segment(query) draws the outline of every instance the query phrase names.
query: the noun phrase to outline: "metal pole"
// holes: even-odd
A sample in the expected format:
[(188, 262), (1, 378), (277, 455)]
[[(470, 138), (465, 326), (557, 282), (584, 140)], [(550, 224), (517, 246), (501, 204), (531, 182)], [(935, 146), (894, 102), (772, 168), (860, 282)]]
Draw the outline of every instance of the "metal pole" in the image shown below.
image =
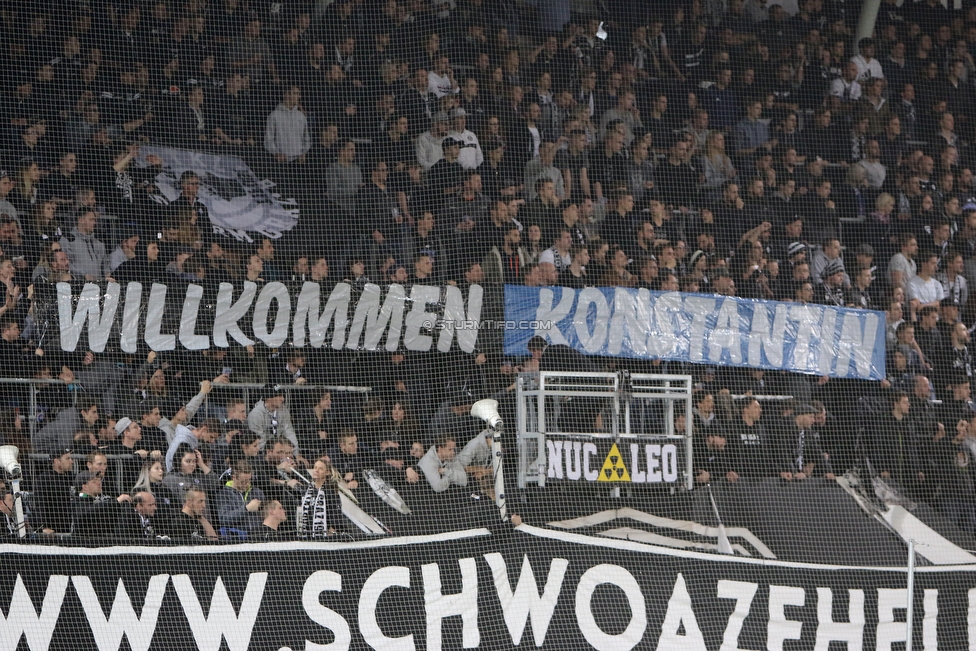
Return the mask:
[(693, 491), (694, 485), (693, 435), (692, 393), (691, 378), (685, 380), (687, 395), (685, 402), (685, 408), (686, 420), (685, 424), (686, 458), (686, 488)]
[(36, 386), (34, 383), (29, 386), (29, 403), (30, 413), (28, 419), (29, 431), (32, 441), (37, 430)]
[(508, 521), (503, 468), (503, 453), (501, 443), (502, 432), (502, 427), (500, 424), (492, 433), (491, 457), (494, 477), (494, 484), (495, 502), (500, 514), (502, 521)]
[[(545, 384), (545, 372), (539, 372), (539, 383), (537, 401), (539, 443), (540, 457), (545, 458), (547, 448), (546, 447), (547, 424), (546, 421), (547, 416), (546, 409)], [(539, 487), (544, 489), (547, 476), (547, 467), (539, 468)]]
[(911, 538), (908, 542), (908, 564), (907, 587), (906, 634), (906, 642), (905, 651), (912, 651), (913, 645), (913, 617), (914, 595), (915, 553), (915, 541)]
[(855, 46), (861, 39), (870, 37), (873, 33), (879, 9), (881, 4), (881, 0), (865, 0), (861, 6), (855, 39)]
[(15, 515), (17, 526), (18, 535), (21, 539), (26, 537), (26, 526), (24, 514), (22, 498), (20, 490), (20, 477), (11, 479), (11, 484), (14, 497)]

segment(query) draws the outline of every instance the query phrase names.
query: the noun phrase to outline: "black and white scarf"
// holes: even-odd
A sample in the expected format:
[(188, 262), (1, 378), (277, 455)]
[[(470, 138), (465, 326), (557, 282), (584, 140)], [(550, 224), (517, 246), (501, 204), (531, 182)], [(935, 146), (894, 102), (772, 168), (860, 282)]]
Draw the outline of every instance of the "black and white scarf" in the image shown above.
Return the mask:
[(326, 538), (329, 534), (329, 517), (328, 513), (330, 498), (329, 492), (333, 491), (333, 487), (327, 483), (318, 489), (314, 484), (309, 485), (302, 499), (302, 519), (300, 525), (300, 536), (304, 538)]

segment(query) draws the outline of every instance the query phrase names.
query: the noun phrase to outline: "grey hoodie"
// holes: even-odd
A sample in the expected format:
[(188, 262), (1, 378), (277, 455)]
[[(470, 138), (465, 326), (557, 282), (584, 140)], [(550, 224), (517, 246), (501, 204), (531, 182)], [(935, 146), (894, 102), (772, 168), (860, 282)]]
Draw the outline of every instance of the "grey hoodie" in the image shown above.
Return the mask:
[(267, 119), (264, 143), (265, 149), (273, 155), (283, 154), (291, 161), (308, 152), (311, 147), (311, 137), (308, 130), (306, 115), (297, 107), (289, 110), (284, 103), (280, 103)]
[(73, 407), (62, 410), (56, 419), (48, 424), (35, 434), (33, 438), (33, 452), (44, 454), (57, 454), (59, 450), (73, 446), (74, 435), (80, 430), (88, 427), (77, 408)]
[(71, 274), (80, 278), (87, 276), (100, 280), (110, 273), (110, 258), (106, 253), (105, 245), (92, 234), (88, 235), (83, 234), (76, 228), (72, 228), (69, 236), (61, 237), (60, 244), (69, 257)]

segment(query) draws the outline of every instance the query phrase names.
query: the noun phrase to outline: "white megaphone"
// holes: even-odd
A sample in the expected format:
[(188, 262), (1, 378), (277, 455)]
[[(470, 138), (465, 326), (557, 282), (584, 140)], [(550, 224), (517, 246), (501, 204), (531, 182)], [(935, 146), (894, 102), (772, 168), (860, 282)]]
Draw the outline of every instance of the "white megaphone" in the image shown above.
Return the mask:
[(500, 428), (502, 420), (498, 412), (498, 402), (493, 399), (483, 399), (472, 405), (470, 412), (471, 416), (478, 418), (486, 422), (492, 430), (496, 430)]
[(16, 446), (10, 445), (0, 446), (0, 466), (10, 475), (11, 479), (20, 479), (22, 475), (22, 471), (18, 459), (19, 450)]
[(501, 444), (502, 426), (502, 420), (498, 412), (498, 402), (493, 399), (483, 399), (471, 406), (470, 415), (486, 422), (492, 435), (491, 446), (491, 457), (494, 482), (495, 502), (503, 521), (508, 519), (507, 513)]

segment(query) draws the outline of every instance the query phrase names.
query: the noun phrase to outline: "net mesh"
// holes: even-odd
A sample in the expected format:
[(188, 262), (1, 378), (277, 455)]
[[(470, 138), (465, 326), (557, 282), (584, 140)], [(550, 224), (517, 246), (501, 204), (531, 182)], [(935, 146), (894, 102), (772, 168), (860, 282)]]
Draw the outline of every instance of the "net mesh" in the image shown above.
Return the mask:
[(2, 3), (0, 125), (0, 452), (5, 573), (0, 578), (0, 649), (96, 648), (508, 648), (528, 641), (547, 648), (664, 649), (902, 648), (909, 627), (917, 648), (973, 648), (976, 410), (970, 392), (976, 209), (972, 110), (976, 16), (970, 2), (860, 3), (835, 0), (658, 3), (485, 0), (143, 1)]

